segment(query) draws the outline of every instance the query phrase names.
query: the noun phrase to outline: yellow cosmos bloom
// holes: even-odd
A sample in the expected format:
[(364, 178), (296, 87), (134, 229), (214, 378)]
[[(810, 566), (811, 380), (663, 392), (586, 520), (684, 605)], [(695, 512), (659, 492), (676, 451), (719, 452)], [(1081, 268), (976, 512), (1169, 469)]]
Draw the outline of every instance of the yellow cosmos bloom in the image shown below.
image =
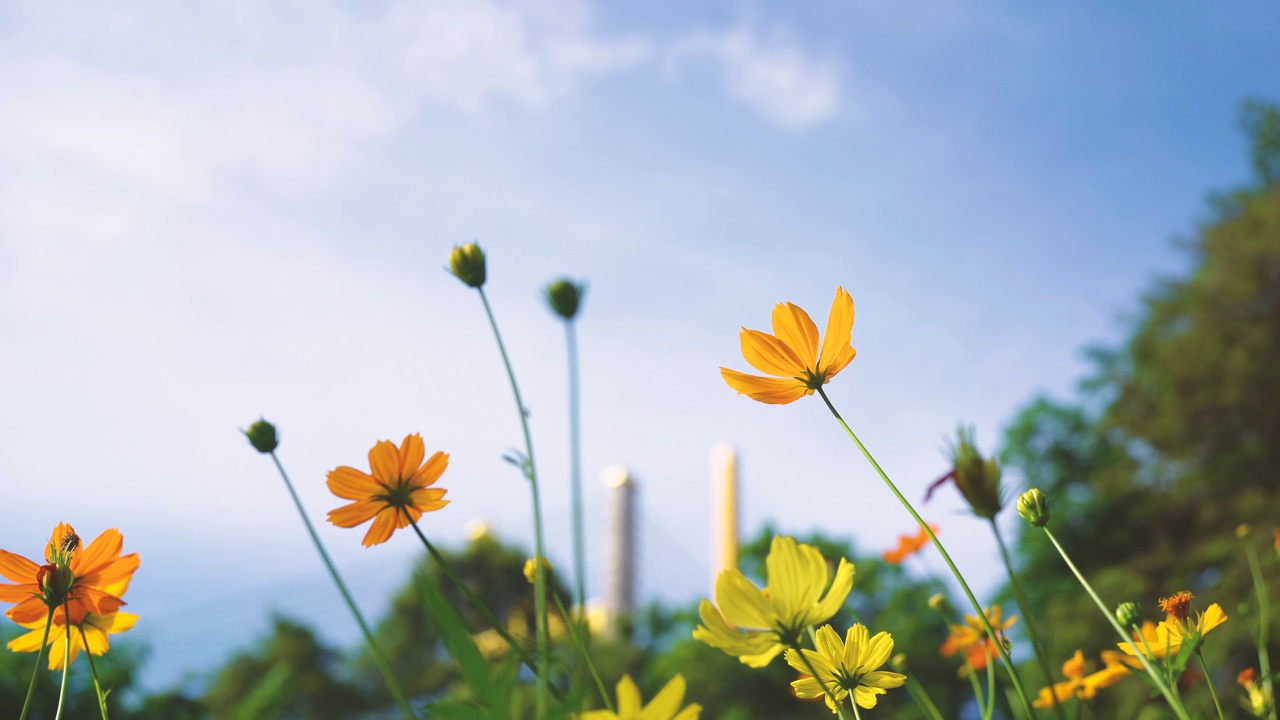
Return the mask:
[(739, 658), (742, 663), (752, 667), (764, 667), (785, 648), (797, 645), (801, 632), (830, 619), (843, 605), (851, 589), (855, 570), (853, 565), (841, 557), (829, 589), (827, 585), (830, 574), (827, 562), (816, 547), (798, 542), (790, 537), (775, 536), (766, 560), (767, 586), (762, 590), (754, 585), (737, 569), (724, 570), (717, 579), (715, 591), (718, 609), (705, 599), (700, 603), (699, 613), (703, 623), (692, 632), (694, 638)]
[[(77, 540), (69, 551), (70, 557), (67, 567), (74, 578), (66, 594), (73, 616), (91, 612), (95, 614), (111, 614), (125, 604), (121, 598), (140, 562), (137, 552), (121, 556), (123, 537), (117, 529), (112, 528), (104, 531), (85, 548)], [(41, 580), (53, 569), (54, 555), (65, 539), (76, 534), (70, 525), (59, 523), (53, 532), (45, 553), (46, 565), (39, 565), (23, 556), (0, 550), (0, 574), (14, 583), (0, 583), (0, 602), (18, 603), (6, 613), (17, 624), (44, 622), (48, 614)], [(61, 606), (55, 612), (62, 613)]]
[(1199, 643), (1206, 634), (1227, 620), (1225, 613), (1217, 603), (1213, 603), (1204, 612), (1198, 613), (1192, 619), (1188, 610), (1186, 620), (1180, 620), (1178, 616), (1171, 614), (1158, 625), (1149, 621), (1143, 623), (1140, 634), (1134, 634), (1134, 643), (1120, 643), (1119, 647), (1126, 655), (1135, 656), (1141, 653), (1149, 657), (1162, 658), (1168, 655), (1177, 655), (1184, 642)]
[(686, 689), (684, 678), (678, 674), (647, 704), (642, 706), (639, 690), (629, 675), (623, 677), (616, 686), (617, 713), (604, 710), (589, 711), (575, 716), (579, 720), (698, 720), (702, 707), (696, 703), (680, 709)]
[[(94, 655), (101, 656), (109, 650), (108, 635), (121, 633), (133, 628), (138, 618), (135, 614), (124, 612), (116, 612), (100, 615), (94, 613), (78, 612), (73, 608), (71, 613), (70, 652), (70, 662), (74, 662), (81, 651), (86, 649)], [(63, 668), (66, 657), (66, 617), (59, 613), (53, 617), (53, 625), (49, 629), (47, 642), (49, 649), (49, 670), (59, 670)], [(18, 624), (30, 631), (8, 642), (7, 649), (16, 652), (37, 652), (44, 636), (48, 615), (34, 622)]]
[(770, 377), (752, 375), (721, 367), (721, 374), (728, 385), (739, 393), (758, 401), (773, 404), (787, 404), (814, 392), (849, 364), (857, 352), (850, 345), (851, 330), (854, 320), (853, 302), (848, 292), (838, 286), (820, 348), (816, 324), (804, 310), (790, 303), (781, 303), (775, 306), (772, 315), (773, 335), (742, 328), (740, 338), (742, 353), (747, 362)]
[(873, 708), (877, 702), (877, 696), (904, 684), (906, 675), (877, 669), (892, 655), (893, 641), (888, 632), (881, 632), (870, 638), (868, 628), (856, 623), (847, 632), (843, 642), (830, 625), (824, 625), (815, 632), (816, 651), (789, 649), (785, 657), (788, 664), (804, 676), (791, 683), (798, 697), (807, 699), (823, 696), (833, 713), (838, 712), (837, 704), (852, 693), (856, 704), (863, 708)]
[(356, 501), (329, 512), (328, 520), (339, 527), (350, 528), (374, 520), (361, 543), (367, 547), (387, 541), (394, 531), (417, 521), (423, 513), (441, 509), (450, 502), (443, 499), (446, 489), (431, 488), (447, 467), (449, 456), (439, 450), (423, 463), (425, 453), (423, 440), (419, 434), (407, 435), (399, 448), (389, 440), (379, 441), (368, 453), (372, 476), (352, 467), (340, 466), (327, 474), (327, 484), (332, 493), (341, 498)]

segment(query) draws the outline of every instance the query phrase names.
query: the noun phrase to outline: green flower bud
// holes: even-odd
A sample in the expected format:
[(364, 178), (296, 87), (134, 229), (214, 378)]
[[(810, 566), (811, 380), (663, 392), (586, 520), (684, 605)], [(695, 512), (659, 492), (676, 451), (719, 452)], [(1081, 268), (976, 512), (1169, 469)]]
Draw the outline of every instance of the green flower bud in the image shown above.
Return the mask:
[(935, 611), (950, 616), (952, 608), (946, 596), (940, 593), (931, 596), (928, 600), (928, 606)]
[(893, 655), (890, 659), (890, 665), (897, 673), (905, 673), (908, 667), (907, 656), (906, 654), (901, 652)]
[(264, 454), (273, 452), (278, 446), (278, 438), (275, 426), (264, 419), (260, 419), (250, 425), (248, 429), (242, 431), (255, 449)]
[(486, 280), (486, 268), (485, 255), (477, 243), (472, 242), (462, 246), (454, 246), (449, 257), (449, 268), (452, 273), (469, 287), (478, 288), (482, 287)]
[(1118, 605), (1115, 611), (1115, 616), (1121, 627), (1128, 629), (1140, 623), (1141, 619), (1141, 612), (1137, 603), (1131, 602), (1126, 602)]
[(544, 295), (551, 309), (565, 320), (572, 320), (578, 313), (585, 290), (585, 283), (576, 283), (567, 278), (562, 278), (553, 282), (544, 288)]
[(1048, 508), (1047, 499), (1041, 491), (1033, 488), (1020, 495), (1017, 501), (1017, 510), (1022, 519), (1034, 527), (1045, 527), (1050, 517)]
[(976, 448), (973, 429), (961, 426), (957, 431), (957, 441), (949, 447), (953, 468), (954, 483), (975, 514), (982, 518), (993, 519), (1003, 508), (1003, 495), (1001, 485), (1001, 469), (995, 458), (984, 458)]

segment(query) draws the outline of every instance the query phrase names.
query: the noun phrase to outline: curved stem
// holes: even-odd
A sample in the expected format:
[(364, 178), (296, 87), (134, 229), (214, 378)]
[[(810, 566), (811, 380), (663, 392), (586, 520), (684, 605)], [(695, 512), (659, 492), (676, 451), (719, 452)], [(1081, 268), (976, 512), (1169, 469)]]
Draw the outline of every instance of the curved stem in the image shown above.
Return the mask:
[(578, 621), (567, 612), (557, 593), (550, 594), (565, 623), (567, 629), (578, 651), (581, 655), (592, 677), (605, 706), (611, 714), (616, 712), (604, 684), (590, 656), (586, 646), (578, 632)]
[(270, 455), (280, 474), (305, 526), (333, 581), (356, 621), (390, 692), (404, 717), (416, 720), (416, 715), (396, 679), (389, 661), (376, 641), (369, 627), (321, 541), (276, 453), (272, 451)]
[(923, 715), (932, 720), (943, 720), (939, 710), (929, 697), (921, 684), (912, 677), (908, 676), (905, 683), (908, 691), (912, 696)]
[(71, 628), (68, 610), (69, 600), (64, 600), (63, 606), (64, 616), (65, 638), (63, 664), (63, 674), (59, 694), (59, 698), (54, 720), (60, 720), (64, 705), (70, 666), (71, 662)]
[[(984, 610), (957, 567), (933, 531), (890, 479), (842, 417), (828, 398), (820, 385), (817, 391), (833, 415), (891, 491), (931, 540), (934, 546), (942, 557), (966, 595), (989, 636), (993, 638), (999, 637), (991, 625)], [(1006, 667), (1015, 690), (1028, 716), (1034, 718), (1034, 711), (1007, 649), (1000, 642), (996, 642), (997, 649)]]
[(1254, 544), (1246, 539), (1244, 543), (1258, 602), (1258, 651), (1260, 670), (1264, 685), (1265, 696), (1271, 704), (1269, 716), (1272, 720), (1277, 720), (1277, 711), (1275, 707), (1275, 696), (1268, 648), (1270, 623), (1269, 618), (1269, 603), (1265, 581), (1262, 575), (1259, 559)]
[(1212, 676), (1209, 671), (1208, 667), (1199, 648), (1195, 651), (1198, 659), (1212, 698), (1219, 720), (1226, 720), (1214, 685)]
[(525, 442), (524, 472), (530, 483), (532, 498), (535, 542), (535, 605), (538, 664), (536, 701), (537, 717), (542, 718), (547, 715), (549, 681), (547, 674), (550, 663), (547, 627), (547, 580), (544, 568), (545, 555), (539, 490), (532, 439), (528, 421), (528, 411), (522, 400), (512, 366), (489, 302), (482, 286), (477, 288), (496, 340), (511, 386), (520, 419)]
[[(970, 682), (980, 713), (984, 718), (988, 716), (987, 703), (984, 698), (980, 682), (976, 676), (976, 671), (970, 663), (966, 659), (966, 675)], [(993, 704), (994, 698), (991, 698)]]
[[(1052, 688), (1054, 676), (1040, 640), (1036, 626), (1029, 611), (1029, 604), (1020, 582), (1015, 574), (1010, 555), (994, 517), (989, 520), (998, 545), (1020, 610), (1025, 621), (1024, 626), (1045, 679), (1045, 685)], [(1060, 720), (1066, 720), (1065, 715), (1057, 696), (1057, 692), (1050, 692), (1055, 715)]]
[(51, 605), (47, 616), (44, 631), (38, 652), (34, 671), (28, 689), (19, 720), (26, 720), (42, 666), (47, 646), (54, 613), (54, 609)]
[(93, 657), (93, 653), (89, 651), (89, 644), (84, 632), (83, 627), (79, 626), (77, 628), (81, 635), (90, 667), (95, 690), (97, 696), (99, 707), (103, 720), (109, 720), (106, 702), (106, 697), (103, 693)]
[[(1127, 637), (1114, 615), (1106, 606), (1069, 557), (1050, 530), (1046, 526), (1041, 528), (1062, 557), (1064, 561), (1124, 643), (1129, 643), (1132, 647), (1132, 638)], [(1180, 720), (1190, 720), (1185, 710), (1181, 704), (1160, 675), (1158, 675), (1145, 654), (1138, 651), (1137, 656), (1144, 668), (1151, 677), (1156, 686)]]
[(584, 509), (581, 467), (580, 407), (578, 358), (575, 324), (572, 319), (565, 322), (568, 363), (569, 404), (572, 517), (575, 575), (578, 606), (585, 612), (587, 583), (585, 549)]
[[(984, 720), (990, 720), (994, 712), (995, 706), (995, 665), (994, 658), (991, 654), (989, 645), (985, 649), (987, 660), (986, 666), (988, 683), (987, 687), (988, 703), (986, 712), (984, 715)], [(999, 644), (1000, 640), (997, 638), (992, 641)]]

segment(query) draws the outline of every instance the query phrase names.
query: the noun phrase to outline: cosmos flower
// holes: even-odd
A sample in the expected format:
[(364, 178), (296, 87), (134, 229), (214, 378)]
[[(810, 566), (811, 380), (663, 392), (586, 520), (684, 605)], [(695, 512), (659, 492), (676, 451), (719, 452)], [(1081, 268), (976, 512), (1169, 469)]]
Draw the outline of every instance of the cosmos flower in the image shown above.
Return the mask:
[(881, 632), (870, 638), (868, 628), (859, 623), (849, 629), (843, 642), (830, 625), (824, 625), (815, 632), (816, 651), (789, 649), (785, 656), (788, 664), (804, 676), (791, 683), (798, 698), (807, 699), (823, 696), (833, 713), (838, 712), (837, 704), (852, 693), (856, 704), (863, 708), (873, 708), (877, 702), (877, 696), (904, 684), (906, 676), (895, 672), (878, 670), (892, 655), (893, 641), (888, 632)]
[(52, 605), (60, 616), (64, 599), (73, 617), (82, 617), (88, 613), (103, 615), (114, 613), (125, 603), (120, 599), (141, 561), (136, 552), (121, 556), (123, 541), (122, 534), (115, 528), (105, 530), (86, 547), (70, 525), (59, 523), (54, 530), (45, 553), (46, 565), (39, 565), (23, 556), (0, 550), (0, 574), (13, 583), (0, 583), (0, 602), (18, 603), (5, 613), (17, 624), (44, 622)]
[(350, 528), (374, 520), (361, 543), (367, 547), (387, 541), (394, 531), (417, 521), (423, 513), (441, 509), (450, 502), (442, 499), (447, 490), (432, 487), (447, 467), (449, 455), (438, 451), (424, 462), (424, 445), (420, 434), (407, 435), (398, 449), (390, 440), (379, 441), (368, 454), (372, 475), (348, 466), (341, 466), (328, 473), (327, 486), (336, 496), (353, 502), (329, 512), (328, 520), (339, 527)]
[(697, 704), (691, 704), (681, 709), (686, 687), (683, 677), (677, 673), (647, 705), (642, 705), (639, 689), (629, 675), (625, 675), (616, 686), (617, 712), (602, 710), (589, 711), (575, 716), (579, 720), (698, 720), (702, 707)]

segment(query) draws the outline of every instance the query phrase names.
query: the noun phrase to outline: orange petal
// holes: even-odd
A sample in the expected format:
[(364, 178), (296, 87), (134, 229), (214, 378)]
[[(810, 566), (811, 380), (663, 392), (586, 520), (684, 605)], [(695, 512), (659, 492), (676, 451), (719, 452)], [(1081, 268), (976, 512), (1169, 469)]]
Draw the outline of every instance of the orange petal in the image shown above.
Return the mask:
[(451, 501), (446, 500), (442, 500), (447, 491), (442, 488), (423, 488), (412, 491), (409, 496), (411, 505), (421, 512), (428, 512), (441, 509)]
[(415, 472), (410, 480), (409, 485), (416, 487), (426, 487), (435, 483), (447, 468), (450, 455), (441, 451), (437, 451)]
[(832, 365), (825, 368), (823, 373), (824, 383), (828, 381), (847, 366), (856, 357), (856, 350), (851, 347), (847, 347)]
[(76, 581), (78, 585), (93, 586), (103, 589), (107, 586), (123, 582), (126, 587), (132, 575), (140, 565), (140, 559), (137, 552), (114, 558), (104, 565), (100, 565), (95, 572), (77, 576)]
[(329, 472), (326, 481), (328, 487), (333, 494), (341, 498), (351, 500), (361, 500), (387, 490), (371, 476), (354, 468), (346, 466), (341, 466)]
[(370, 520), (383, 509), (387, 507), (386, 502), (371, 500), (361, 500), (333, 510), (328, 513), (328, 519), (331, 523), (340, 527), (349, 528), (354, 527)]
[(53, 561), (52, 553), (53, 549), (59, 547), (64, 537), (69, 533), (75, 533), (74, 529), (69, 525), (60, 521), (51, 534), (50, 542), (45, 548), (45, 555), (46, 561), (52, 563)]
[(721, 367), (721, 374), (726, 383), (740, 394), (744, 394), (755, 400), (771, 404), (787, 404), (812, 392), (801, 382), (793, 379), (767, 378), (743, 373)]
[(40, 567), (32, 561), (22, 556), (0, 549), (0, 574), (12, 581), (20, 583), (32, 583)]
[(806, 367), (799, 358), (787, 345), (777, 338), (765, 333), (743, 328), (740, 333), (740, 343), (743, 356), (753, 367), (766, 374), (785, 378), (805, 376)]
[(818, 358), (819, 338), (816, 325), (805, 311), (792, 303), (781, 303), (774, 306), (772, 317), (774, 335), (791, 349), (805, 368), (814, 367)]
[(99, 571), (119, 556), (121, 552), (123, 543), (122, 534), (115, 528), (106, 529), (86, 547), (71, 563), (71, 569), (77, 577), (89, 575)]
[(369, 530), (363, 539), (362, 544), (367, 547), (386, 542), (390, 537), (396, 528), (398, 512), (389, 506), (378, 512)]
[(412, 477), (421, 465), (425, 454), (424, 444), (420, 434), (415, 433), (406, 436), (403, 441), (399, 450), (400, 463), (397, 479), (408, 478)]
[(6, 615), (16, 623), (21, 624), (43, 621), (48, 615), (48, 608), (41, 599), (34, 597), (28, 597), (7, 611)]
[(34, 594), (40, 594), (40, 587), (32, 582), (18, 585), (0, 584), (0, 602), (9, 603), (15, 603), (20, 602), (29, 598)]
[(123, 600), (94, 587), (83, 587), (75, 585), (72, 593), (79, 601), (70, 603), (72, 607), (71, 614), (74, 621), (78, 617), (82, 617), (81, 613), (86, 611), (101, 615), (115, 612), (126, 603)]
[(383, 440), (376, 443), (374, 447), (370, 450), (368, 456), (373, 477), (389, 489), (395, 486), (400, 480), (399, 472), (400, 464), (399, 452), (396, 446), (390, 441)]
[[(850, 344), (852, 327), (854, 320), (854, 306), (850, 294), (841, 287), (838, 287), (834, 298), (822, 344), (821, 355), (818, 366), (825, 376), (826, 369), (837, 364)], [(845, 360), (846, 366), (849, 360)]]

